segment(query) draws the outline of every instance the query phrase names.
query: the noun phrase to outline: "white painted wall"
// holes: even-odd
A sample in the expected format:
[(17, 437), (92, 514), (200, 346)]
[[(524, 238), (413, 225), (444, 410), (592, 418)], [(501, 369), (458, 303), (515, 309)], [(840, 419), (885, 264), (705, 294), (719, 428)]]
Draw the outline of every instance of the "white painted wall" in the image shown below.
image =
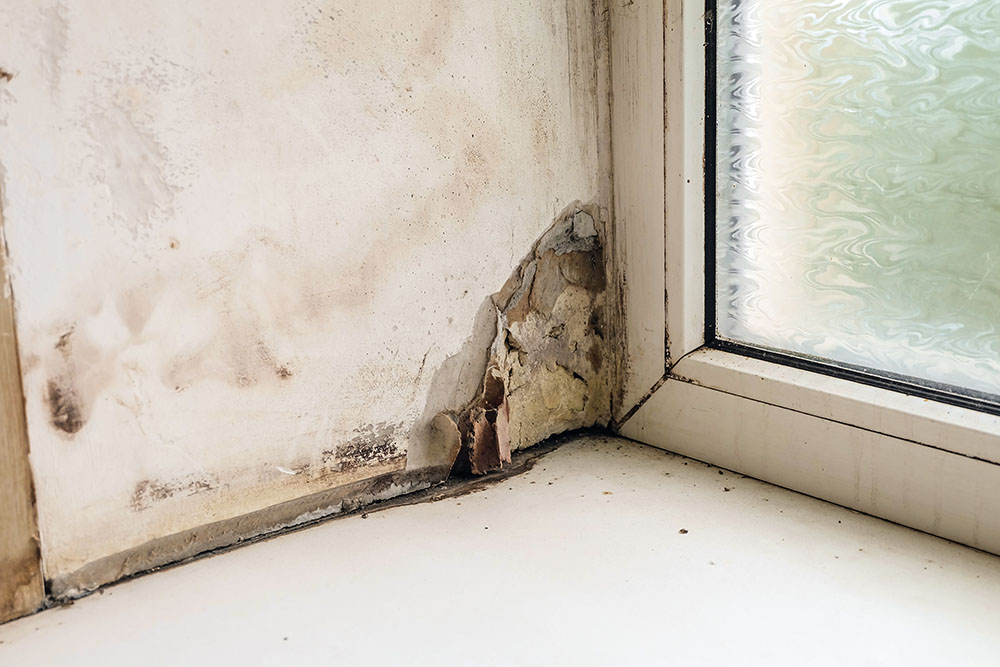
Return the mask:
[[(6, 0), (0, 16), (0, 67), (13, 76), (0, 79), (0, 173), (46, 575), (52, 577), (161, 536), (401, 467), (410, 429), (423, 413), (433, 371), (462, 347), (483, 298), (498, 288), (537, 237), (572, 200), (599, 201), (602, 189), (598, 119), (604, 108), (595, 84), (590, 1), (578, 0), (295, 1), (283, 2), (112, 0)], [(337, 472), (337, 446), (379, 432), (388, 438), (373, 466)], [(81, 427), (73, 434), (53, 426), (52, 398), (77, 405)], [(76, 415), (55, 417), (66, 427)]]

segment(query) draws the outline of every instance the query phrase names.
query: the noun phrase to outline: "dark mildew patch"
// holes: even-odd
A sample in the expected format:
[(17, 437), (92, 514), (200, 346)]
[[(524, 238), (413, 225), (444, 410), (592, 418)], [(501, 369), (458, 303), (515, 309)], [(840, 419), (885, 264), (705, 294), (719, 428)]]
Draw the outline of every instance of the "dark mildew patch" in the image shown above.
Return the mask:
[(81, 430), (85, 423), (80, 406), (71, 382), (65, 378), (48, 380), (46, 397), (51, 416), (51, 422), (54, 427), (70, 435), (74, 434)]
[(324, 452), (324, 458), (332, 454), (338, 471), (352, 470), (375, 464), (384, 463), (405, 457), (405, 452), (401, 451), (397, 443), (400, 425), (380, 423), (376, 425), (369, 424), (354, 430), (359, 434), (350, 440), (337, 446), (333, 452)]
[(54, 347), (66, 364), (63, 373), (49, 379), (46, 386), (46, 401), (49, 407), (52, 425), (59, 430), (69, 435), (73, 435), (82, 429), (86, 421), (83, 415), (83, 409), (76, 390), (71, 367), (68, 362), (72, 352), (72, 337), (75, 329), (71, 328), (64, 333), (60, 335)]
[(215, 489), (216, 485), (209, 480), (198, 478), (192, 478), (167, 482), (148, 480), (140, 481), (135, 487), (131, 498), (130, 505), (135, 512), (144, 511), (156, 503), (170, 498), (178, 494), (182, 494), (186, 496), (191, 496)]

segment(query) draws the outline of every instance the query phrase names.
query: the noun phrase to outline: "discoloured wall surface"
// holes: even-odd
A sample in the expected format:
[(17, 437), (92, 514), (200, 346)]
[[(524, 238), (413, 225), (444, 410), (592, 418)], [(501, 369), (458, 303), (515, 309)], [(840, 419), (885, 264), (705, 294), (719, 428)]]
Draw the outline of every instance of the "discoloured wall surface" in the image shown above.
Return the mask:
[[(0, 164), (45, 571), (50, 580), (156, 539), (361, 480), (438, 464), (449, 446), (431, 423), (445, 401), (431, 385), (441, 366), (483, 335), (468, 333), (486, 296), (496, 291), (535, 240), (571, 201), (595, 202), (596, 216), (606, 215), (604, 47), (597, 39), (602, 12), (587, 0), (473, 0), (259, 3), (249, 12), (244, 2), (63, 1), (9, 0), (0, 18), (0, 118)], [(464, 360), (453, 373), (472, 377), (475, 364)]]

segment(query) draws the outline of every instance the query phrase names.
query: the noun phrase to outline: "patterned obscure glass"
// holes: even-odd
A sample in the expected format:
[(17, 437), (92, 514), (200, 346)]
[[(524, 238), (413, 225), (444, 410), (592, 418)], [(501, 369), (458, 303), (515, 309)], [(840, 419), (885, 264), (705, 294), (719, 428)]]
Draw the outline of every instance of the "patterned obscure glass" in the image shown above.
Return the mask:
[(1000, 395), (1000, 38), (1000, 0), (719, 0), (717, 54), (717, 331), (720, 338)]

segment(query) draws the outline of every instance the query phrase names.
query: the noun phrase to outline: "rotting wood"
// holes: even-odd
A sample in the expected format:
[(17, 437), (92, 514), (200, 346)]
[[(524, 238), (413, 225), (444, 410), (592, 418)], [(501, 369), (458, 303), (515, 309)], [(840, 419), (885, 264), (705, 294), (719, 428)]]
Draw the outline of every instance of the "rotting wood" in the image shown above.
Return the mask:
[(43, 604), (44, 588), (41, 570), (33, 486), (28, 457), (29, 453), (20, 370), (14, 324), (13, 300), (6, 269), (6, 248), (2, 233), (2, 212), (0, 212), (0, 333), (0, 623), (37, 610)]

